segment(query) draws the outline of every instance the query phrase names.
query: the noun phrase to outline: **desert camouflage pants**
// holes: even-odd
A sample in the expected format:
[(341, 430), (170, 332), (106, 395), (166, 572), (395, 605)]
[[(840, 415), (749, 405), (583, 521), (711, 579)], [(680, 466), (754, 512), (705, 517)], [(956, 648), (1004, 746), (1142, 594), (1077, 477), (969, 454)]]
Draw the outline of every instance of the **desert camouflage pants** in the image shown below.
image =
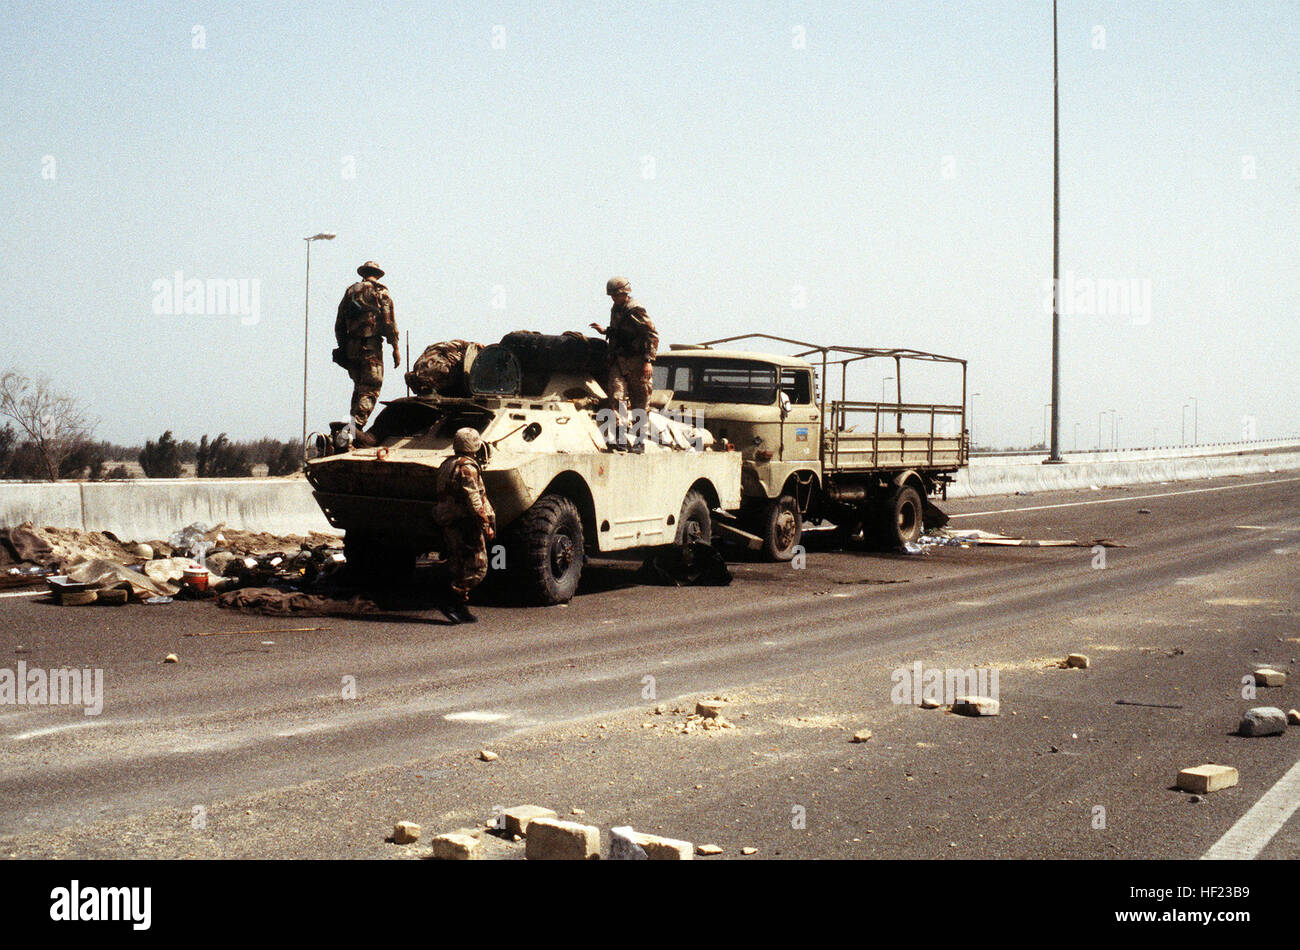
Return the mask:
[(611, 407), (616, 409), (620, 401), (626, 401), (629, 410), (647, 409), (652, 389), (652, 362), (638, 357), (612, 356), (609, 363), (609, 377), (608, 394), (611, 401)]
[(383, 365), (382, 356), (365, 355), (351, 362), (349, 369), (349, 374), (354, 383), (350, 411), (351, 419), (358, 432), (362, 431), (375, 407), (383, 381)]
[(487, 575), (488, 565), (485, 534), (477, 521), (453, 522), (443, 527), (444, 549), (442, 553), (448, 566), (453, 598), (462, 603), (467, 602), (471, 590), (483, 581)]

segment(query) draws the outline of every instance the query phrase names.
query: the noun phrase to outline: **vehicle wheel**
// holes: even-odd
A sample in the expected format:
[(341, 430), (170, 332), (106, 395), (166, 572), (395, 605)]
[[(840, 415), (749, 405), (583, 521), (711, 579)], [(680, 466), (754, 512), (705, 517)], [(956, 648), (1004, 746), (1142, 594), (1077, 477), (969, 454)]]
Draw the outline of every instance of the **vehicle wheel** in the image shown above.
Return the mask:
[(684, 547), (689, 541), (697, 541), (707, 544), (712, 543), (710, 509), (704, 497), (697, 491), (691, 490), (686, 494), (678, 521), (675, 544)]
[(366, 586), (397, 586), (409, 582), (414, 572), (415, 563), (418, 553), (410, 543), (387, 536), (372, 533), (349, 530), (345, 534), (344, 545), (348, 580)]
[(519, 518), (513, 533), (513, 554), (510, 561), (518, 568), (518, 576), (529, 599), (545, 606), (568, 602), (576, 593), (584, 562), (584, 537), (580, 514), (573, 502), (561, 495), (549, 493), (538, 500)]
[(899, 486), (887, 495), (879, 512), (879, 525), (877, 536), (881, 544), (890, 549), (902, 549), (908, 542), (915, 543), (923, 535), (923, 506), (920, 494), (910, 486)]
[(783, 495), (768, 503), (762, 522), (760, 536), (765, 540), (762, 552), (766, 559), (781, 562), (790, 561), (794, 556), (796, 547), (800, 544), (802, 536), (802, 518), (795, 499), (787, 495)]

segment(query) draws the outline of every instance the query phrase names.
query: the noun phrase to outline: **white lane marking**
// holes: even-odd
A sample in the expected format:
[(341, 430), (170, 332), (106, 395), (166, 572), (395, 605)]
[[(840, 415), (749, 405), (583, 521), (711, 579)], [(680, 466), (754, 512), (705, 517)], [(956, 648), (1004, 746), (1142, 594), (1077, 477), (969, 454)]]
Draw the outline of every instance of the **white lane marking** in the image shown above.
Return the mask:
[(13, 735), (11, 739), (19, 741), (62, 732), (104, 725), (107, 721), (96, 719), (82, 722), (43, 728)]
[(987, 602), (978, 600), (960, 600), (955, 602), (955, 605), (961, 606), (978, 607), (987, 606)]
[(36, 596), (47, 593), (49, 592), (45, 590), (31, 590), (29, 591), (24, 591), (0, 593), (0, 598), (25, 597)]
[(1300, 807), (1300, 760), (1286, 774), (1255, 803), (1201, 858), (1208, 860), (1253, 860)]
[(1108, 499), (1103, 499), (1018, 508), (1013, 508), (976, 512), (950, 514), (950, 518), (983, 516), (995, 514), (1025, 512), (1070, 507), (1135, 501), (1191, 494), (1282, 484), (1299, 481), (1299, 477), (1262, 482), (1214, 487)]
[(509, 714), (484, 711), (470, 710), (469, 711), (457, 712), (444, 715), (444, 720), (458, 722), (494, 722), (509, 718)]

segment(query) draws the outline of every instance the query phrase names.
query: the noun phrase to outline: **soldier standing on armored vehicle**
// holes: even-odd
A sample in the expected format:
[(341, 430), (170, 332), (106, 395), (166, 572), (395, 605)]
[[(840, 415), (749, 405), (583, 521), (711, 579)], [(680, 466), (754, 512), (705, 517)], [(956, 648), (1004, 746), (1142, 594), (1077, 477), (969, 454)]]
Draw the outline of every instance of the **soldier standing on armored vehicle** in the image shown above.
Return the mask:
[[(643, 307), (631, 298), (630, 281), (616, 276), (608, 281), (606, 291), (613, 301), (608, 329), (592, 322), (591, 327), (605, 336), (608, 342), (608, 397), (622, 429), (627, 426), (627, 410), (641, 410), (640, 429), (644, 424), (644, 416), (652, 390), (652, 366), (659, 344), (656, 328)], [(644, 433), (638, 432), (638, 445)]]
[(384, 375), (382, 347), (385, 340), (391, 345), (394, 369), (401, 365), (393, 302), (386, 287), (377, 281), (385, 272), (373, 261), (367, 261), (356, 269), (362, 280), (348, 287), (338, 307), (335, 330), (338, 346), (333, 355), (334, 361), (347, 370), (354, 383), (350, 412), (357, 443), (364, 446), (373, 445), (373, 440), (362, 431), (377, 402)]
[(495, 515), (482, 480), (480, 467), (476, 457), (482, 446), (480, 433), (469, 427), (458, 429), (453, 438), (454, 455), (445, 460), (439, 468), (436, 477), (437, 502), (434, 511), (434, 519), (441, 526), (444, 544), (443, 555), (449, 566), (451, 596), (449, 602), (439, 608), (452, 623), (476, 622), (477, 618), (468, 608), (469, 593), (486, 577), (488, 566), (486, 543), (495, 537)]

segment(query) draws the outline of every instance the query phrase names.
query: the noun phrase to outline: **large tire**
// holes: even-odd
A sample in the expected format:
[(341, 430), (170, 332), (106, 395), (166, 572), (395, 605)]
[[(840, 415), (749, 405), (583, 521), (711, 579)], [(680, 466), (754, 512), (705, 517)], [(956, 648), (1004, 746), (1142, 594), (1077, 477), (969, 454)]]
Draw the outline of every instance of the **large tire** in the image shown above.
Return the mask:
[(574, 503), (560, 494), (548, 493), (540, 498), (519, 518), (512, 533), (510, 565), (529, 600), (544, 605), (566, 603), (576, 594), (585, 558), (583, 528), (580, 514)]
[(410, 542), (379, 534), (352, 529), (345, 532), (344, 547), (348, 580), (364, 586), (399, 586), (410, 581), (414, 572), (415, 563), (418, 553)]
[(684, 547), (691, 541), (697, 541), (707, 544), (712, 544), (710, 507), (704, 497), (697, 491), (691, 490), (685, 496), (678, 521), (676, 535), (674, 543), (680, 547)]
[(762, 514), (758, 533), (763, 539), (762, 555), (768, 561), (785, 562), (792, 560), (802, 539), (802, 517), (796, 500), (788, 495), (782, 495), (768, 503)]
[(903, 549), (906, 544), (917, 542), (923, 533), (923, 503), (920, 495), (915, 488), (905, 485), (897, 487), (886, 496), (878, 512), (877, 538), (885, 548), (895, 550)]

